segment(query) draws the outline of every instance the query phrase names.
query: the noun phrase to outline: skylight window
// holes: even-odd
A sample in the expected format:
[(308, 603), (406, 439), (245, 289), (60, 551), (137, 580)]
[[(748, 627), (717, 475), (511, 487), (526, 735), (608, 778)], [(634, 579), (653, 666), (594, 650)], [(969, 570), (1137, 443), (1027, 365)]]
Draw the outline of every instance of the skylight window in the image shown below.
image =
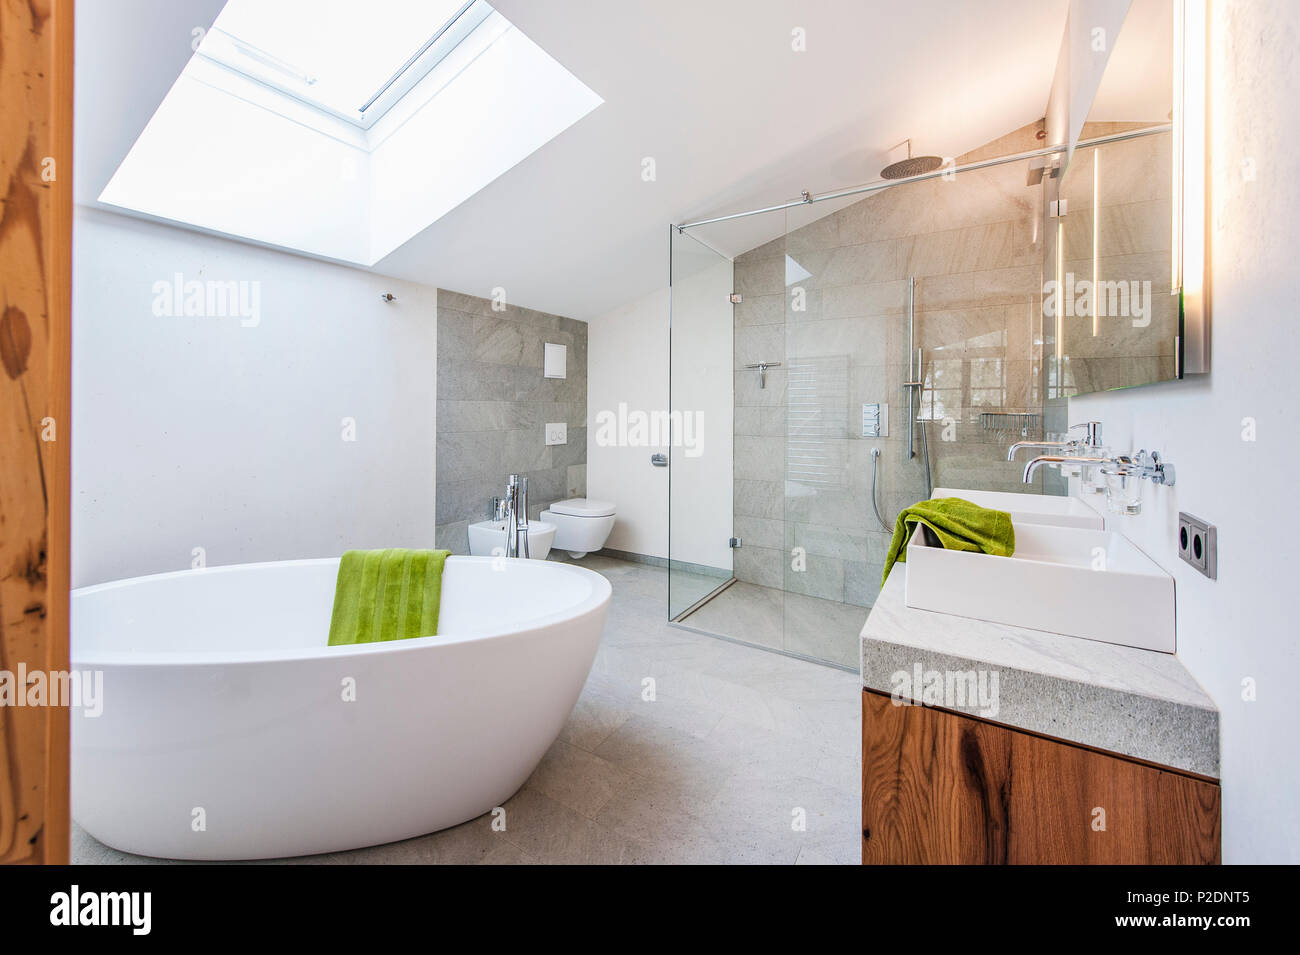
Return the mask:
[(603, 101), (483, 0), (228, 0), (198, 49), (102, 194), (102, 202), (232, 235), (370, 266), (586, 115)]
[(367, 129), (493, 13), (488, 3), (460, 0), (366, 0), (359, 18), (357, 0), (282, 0), (276, 3), (254, 0), (232, 0), (224, 9), (197, 52), (204, 57), (328, 113)]

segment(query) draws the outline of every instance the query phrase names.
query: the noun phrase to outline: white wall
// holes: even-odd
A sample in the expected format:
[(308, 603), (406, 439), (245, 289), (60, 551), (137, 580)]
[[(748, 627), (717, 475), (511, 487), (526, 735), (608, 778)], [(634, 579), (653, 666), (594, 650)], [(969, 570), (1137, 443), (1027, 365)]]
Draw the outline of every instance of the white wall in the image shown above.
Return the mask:
[(698, 443), (696, 449), (674, 448), (671, 457), (673, 477), (670, 506), (671, 555), (673, 559), (731, 571), (734, 553), (728, 544), (733, 532), (735, 378), (734, 313), (728, 297), (734, 291), (732, 262), (702, 246), (690, 256), (678, 243), (674, 262), (672, 296), (671, 409), (695, 415)]
[[(432, 546), (434, 528), (435, 290), (348, 268), (79, 207), (74, 230), (72, 586), (190, 567), (193, 548), (205, 548), (207, 565), (336, 555), (349, 547)], [(188, 279), (260, 282), (259, 317), (171, 317), (154, 315), (154, 282), (170, 282), (177, 271)], [(356, 419), (356, 442), (341, 440), (344, 417)], [(378, 298), (387, 289), (398, 297), (391, 305)]]
[[(1295, 683), (1300, 674), (1300, 632), (1295, 621), (1296, 569), (1300, 564), (1295, 477), (1300, 471), (1300, 444), (1295, 425), (1300, 396), (1296, 375), (1300, 354), (1293, 313), (1300, 298), (1300, 272), (1294, 263), (1300, 244), (1300, 181), (1297, 177), (1300, 127), (1290, 119), (1300, 98), (1300, 4), (1237, 2), (1214, 5), (1211, 64), (1213, 145), (1212, 373), (1182, 381), (1070, 400), (1070, 420), (1102, 419), (1109, 444), (1116, 450), (1157, 448), (1178, 468), (1174, 488), (1146, 488), (1143, 514), (1111, 522), (1176, 577), (1178, 654), (1221, 709), (1224, 862), (1300, 862), (1300, 751)], [(1176, 558), (1177, 511), (1186, 510), (1218, 526), (1218, 580), (1207, 580)], [(1243, 701), (1242, 683), (1249, 678), (1257, 684), (1257, 700)], [(1243, 418), (1256, 421), (1257, 441), (1243, 440)]]
[[(728, 296), (732, 289), (732, 263), (710, 252), (699, 256), (698, 269), (676, 280), (673, 301), (673, 409), (697, 414), (699, 456), (687, 456), (685, 447), (673, 448), (672, 558), (730, 571), (733, 552), (727, 544), (732, 532), (732, 456), (734, 421), (733, 382), (734, 329)], [(616, 502), (619, 514), (607, 547), (657, 557), (668, 557), (669, 470), (651, 466), (651, 454), (670, 451), (666, 444), (650, 447), (602, 446), (597, 421), (601, 411), (617, 412), (621, 402), (633, 413), (669, 410), (669, 291), (666, 287), (589, 322), (587, 496)]]
[(668, 555), (668, 469), (651, 466), (650, 456), (657, 452), (667, 453), (667, 447), (622, 447), (598, 445), (595, 424), (600, 411), (617, 411), (620, 401), (632, 409), (666, 409), (668, 405), (668, 353), (669, 290), (665, 288), (591, 320), (588, 326), (588, 364), (587, 497), (615, 502), (618, 509), (616, 522), (606, 546), (618, 550), (663, 558)]

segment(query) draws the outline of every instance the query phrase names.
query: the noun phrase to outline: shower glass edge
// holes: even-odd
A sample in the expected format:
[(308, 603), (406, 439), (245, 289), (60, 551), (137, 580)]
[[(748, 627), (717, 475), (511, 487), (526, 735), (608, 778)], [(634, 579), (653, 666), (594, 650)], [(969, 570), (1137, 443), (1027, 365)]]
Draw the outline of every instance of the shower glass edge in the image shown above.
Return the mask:
[[(667, 455), (668, 509), (668, 619), (677, 620), (733, 581), (732, 514), (734, 316), (731, 298), (734, 288), (733, 261), (693, 236), (670, 225), (669, 323), (669, 399), (667, 421), (648, 420), (649, 441)], [(629, 436), (635, 432), (637, 422), (628, 421)]]

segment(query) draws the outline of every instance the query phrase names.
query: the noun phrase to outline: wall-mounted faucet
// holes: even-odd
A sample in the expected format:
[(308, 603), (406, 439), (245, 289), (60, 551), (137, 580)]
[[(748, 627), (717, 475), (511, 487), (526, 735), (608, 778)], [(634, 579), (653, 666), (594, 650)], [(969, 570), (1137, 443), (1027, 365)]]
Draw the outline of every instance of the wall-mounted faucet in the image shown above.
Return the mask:
[(1172, 487), (1175, 482), (1175, 467), (1161, 459), (1159, 452), (1141, 450), (1135, 455), (1108, 456), (1104, 455), (1040, 455), (1027, 463), (1023, 476), (1024, 483), (1031, 483), (1033, 475), (1038, 468), (1046, 464), (1077, 465), (1086, 469), (1097, 468), (1104, 477), (1108, 504), (1111, 511), (1122, 514), (1138, 514), (1141, 508), (1140, 494), (1141, 480), (1150, 480), (1155, 484)]
[[(1097, 420), (1070, 426), (1065, 441), (1023, 441), (1014, 443), (1008, 448), (1007, 461), (1013, 461), (1018, 451), (1025, 448), (1041, 450), (1058, 450), (1062, 455), (1070, 457), (1109, 458), (1109, 450), (1102, 444), (1102, 424)], [(1100, 492), (1105, 490), (1105, 482), (1097, 476), (1095, 465), (1079, 465), (1075, 476), (1080, 479), (1083, 491)], [(1078, 437), (1070, 438), (1068, 433), (1081, 432)]]
[(1026, 448), (1043, 450), (1060, 449), (1063, 453), (1071, 455), (1078, 454), (1091, 457), (1103, 449), (1101, 434), (1102, 423), (1098, 421), (1090, 421), (1085, 423), (1070, 426), (1069, 431), (1083, 430), (1082, 437), (1057, 441), (1022, 441), (1014, 443), (1008, 448), (1007, 461), (1014, 461), (1018, 451)]
[(1023, 482), (1027, 484), (1032, 483), (1032, 477), (1039, 467), (1049, 464), (1104, 466), (1116, 460), (1108, 457), (1056, 454), (1058, 455), (1041, 455), (1030, 460), (1025, 467), (1023, 475)]

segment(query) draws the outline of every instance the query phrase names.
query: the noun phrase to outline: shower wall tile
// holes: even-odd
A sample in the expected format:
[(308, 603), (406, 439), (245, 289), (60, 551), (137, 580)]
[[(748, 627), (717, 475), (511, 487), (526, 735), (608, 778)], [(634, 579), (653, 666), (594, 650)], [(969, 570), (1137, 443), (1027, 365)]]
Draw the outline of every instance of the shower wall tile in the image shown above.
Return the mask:
[[(496, 310), (491, 300), (439, 289), (438, 296), (438, 369), (436, 519), (436, 544), (459, 553), (467, 552), (467, 524), (487, 518), (490, 498), (503, 493), (509, 473), (528, 476), (531, 516), (562, 497), (585, 495), (587, 360), (587, 326), (583, 322), (512, 305)], [(543, 345), (549, 341), (567, 346), (567, 379), (542, 378)], [(567, 444), (546, 446), (544, 426), (552, 421), (568, 424)]]
[(1038, 265), (1042, 255), (1034, 236), (1035, 218), (1027, 216), (1022, 219), (997, 222), (915, 236), (906, 273), (920, 277), (1007, 268), (1021, 265)]
[(783, 589), (784, 579), (784, 552), (779, 549), (743, 546), (734, 551), (733, 564), (733, 572), (738, 580), (776, 589)]
[(844, 576), (845, 602), (860, 607), (871, 607), (880, 589), (880, 579), (883, 572), (883, 563), (879, 564), (861, 561), (844, 561)]
[(867, 549), (868, 532), (864, 528), (794, 522), (786, 522), (784, 533), (786, 550), (799, 547), (812, 556), (836, 558), (840, 560), (860, 560)]
[(781, 482), (785, 476), (785, 439), (781, 437), (757, 437), (736, 435), (734, 439), (733, 452), (733, 466), (736, 473), (743, 474), (752, 479), (767, 482)]
[(780, 549), (785, 545), (786, 524), (783, 520), (736, 514), (733, 523), (733, 534), (741, 539), (745, 547)]
[[(738, 372), (744, 370), (746, 365), (761, 362), (783, 361), (785, 351), (785, 329), (783, 324), (770, 324), (736, 328), (734, 341), (735, 357), (735, 367)], [(757, 374), (755, 370), (749, 369), (750, 374)]]
[(811, 288), (797, 282), (790, 288), (786, 297), (785, 322), (789, 325), (805, 322), (820, 320), (825, 317), (823, 289)]
[(793, 358), (847, 356), (851, 364), (883, 364), (887, 359), (888, 320), (883, 316), (866, 316), (857, 318), (816, 321), (787, 326), (785, 354)]
[(867, 285), (852, 285), (827, 288), (822, 291), (821, 302), (822, 317), (827, 319), (842, 318), (855, 318), (876, 315), (891, 315), (900, 316), (905, 313), (907, 302), (907, 282), (902, 280)]
[(846, 488), (836, 489), (823, 489), (811, 494), (787, 496), (785, 504), (785, 519), (790, 522), (841, 526), (847, 529), (864, 530), (868, 527), (868, 520), (873, 521), (869, 497)]
[(831, 557), (809, 554), (806, 558), (805, 568), (800, 571), (794, 570), (787, 561), (784, 576), (784, 589), (791, 593), (837, 601), (844, 601), (844, 561)]
[(743, 263), (736, 261), (734, 268), (734, 277), (735, 289), (742, 297), (783, 294), (785, 289), (785, 264), (783, 256)]
[(779, 325), (784, 321), (785, 295), (783, 290), (780, 294), (773, 294), (742, 296), (742, 301), (734, 307), (734, 319), (737, 329), (752, 326)]
[(739, 406), (735, 407), (735, 435), (782, 437), (786, 434), (786, 414), (784, 408), (773, 406)]
[(733, 484), (733, 499), (735, 503), (735, 516), (749, 516), (777, 520), (784, 520), (784, 481), (766, 481), (737, 477)]
[(761, 408), (753, 406), (742, 407), (737, 405), (734, 410), (734, 434), (754, 436), (761, 434)]
[(901, 238), (886, 240), (839, 248), (828, 254), (828, 261), (818, 276), (817, 287), (875, 284), (903, 280), (909, 275), (908, 266), (915, 241), (914, 237), (906, 236)]
[(793, 257), (816, 251), (838, 249), (847, 244), (841, 236), (840, 231), (841, 216), (831, 213), (805, 226), (789, 232), (785, 237), (785, 252)]
[(932, 276), (918, 283), (917, 296), (917, 311), (1009, 304), (1023, 304), (1028, 298), (1039, 294), (1039, 266), (1031, 265), (1000, 269)]

